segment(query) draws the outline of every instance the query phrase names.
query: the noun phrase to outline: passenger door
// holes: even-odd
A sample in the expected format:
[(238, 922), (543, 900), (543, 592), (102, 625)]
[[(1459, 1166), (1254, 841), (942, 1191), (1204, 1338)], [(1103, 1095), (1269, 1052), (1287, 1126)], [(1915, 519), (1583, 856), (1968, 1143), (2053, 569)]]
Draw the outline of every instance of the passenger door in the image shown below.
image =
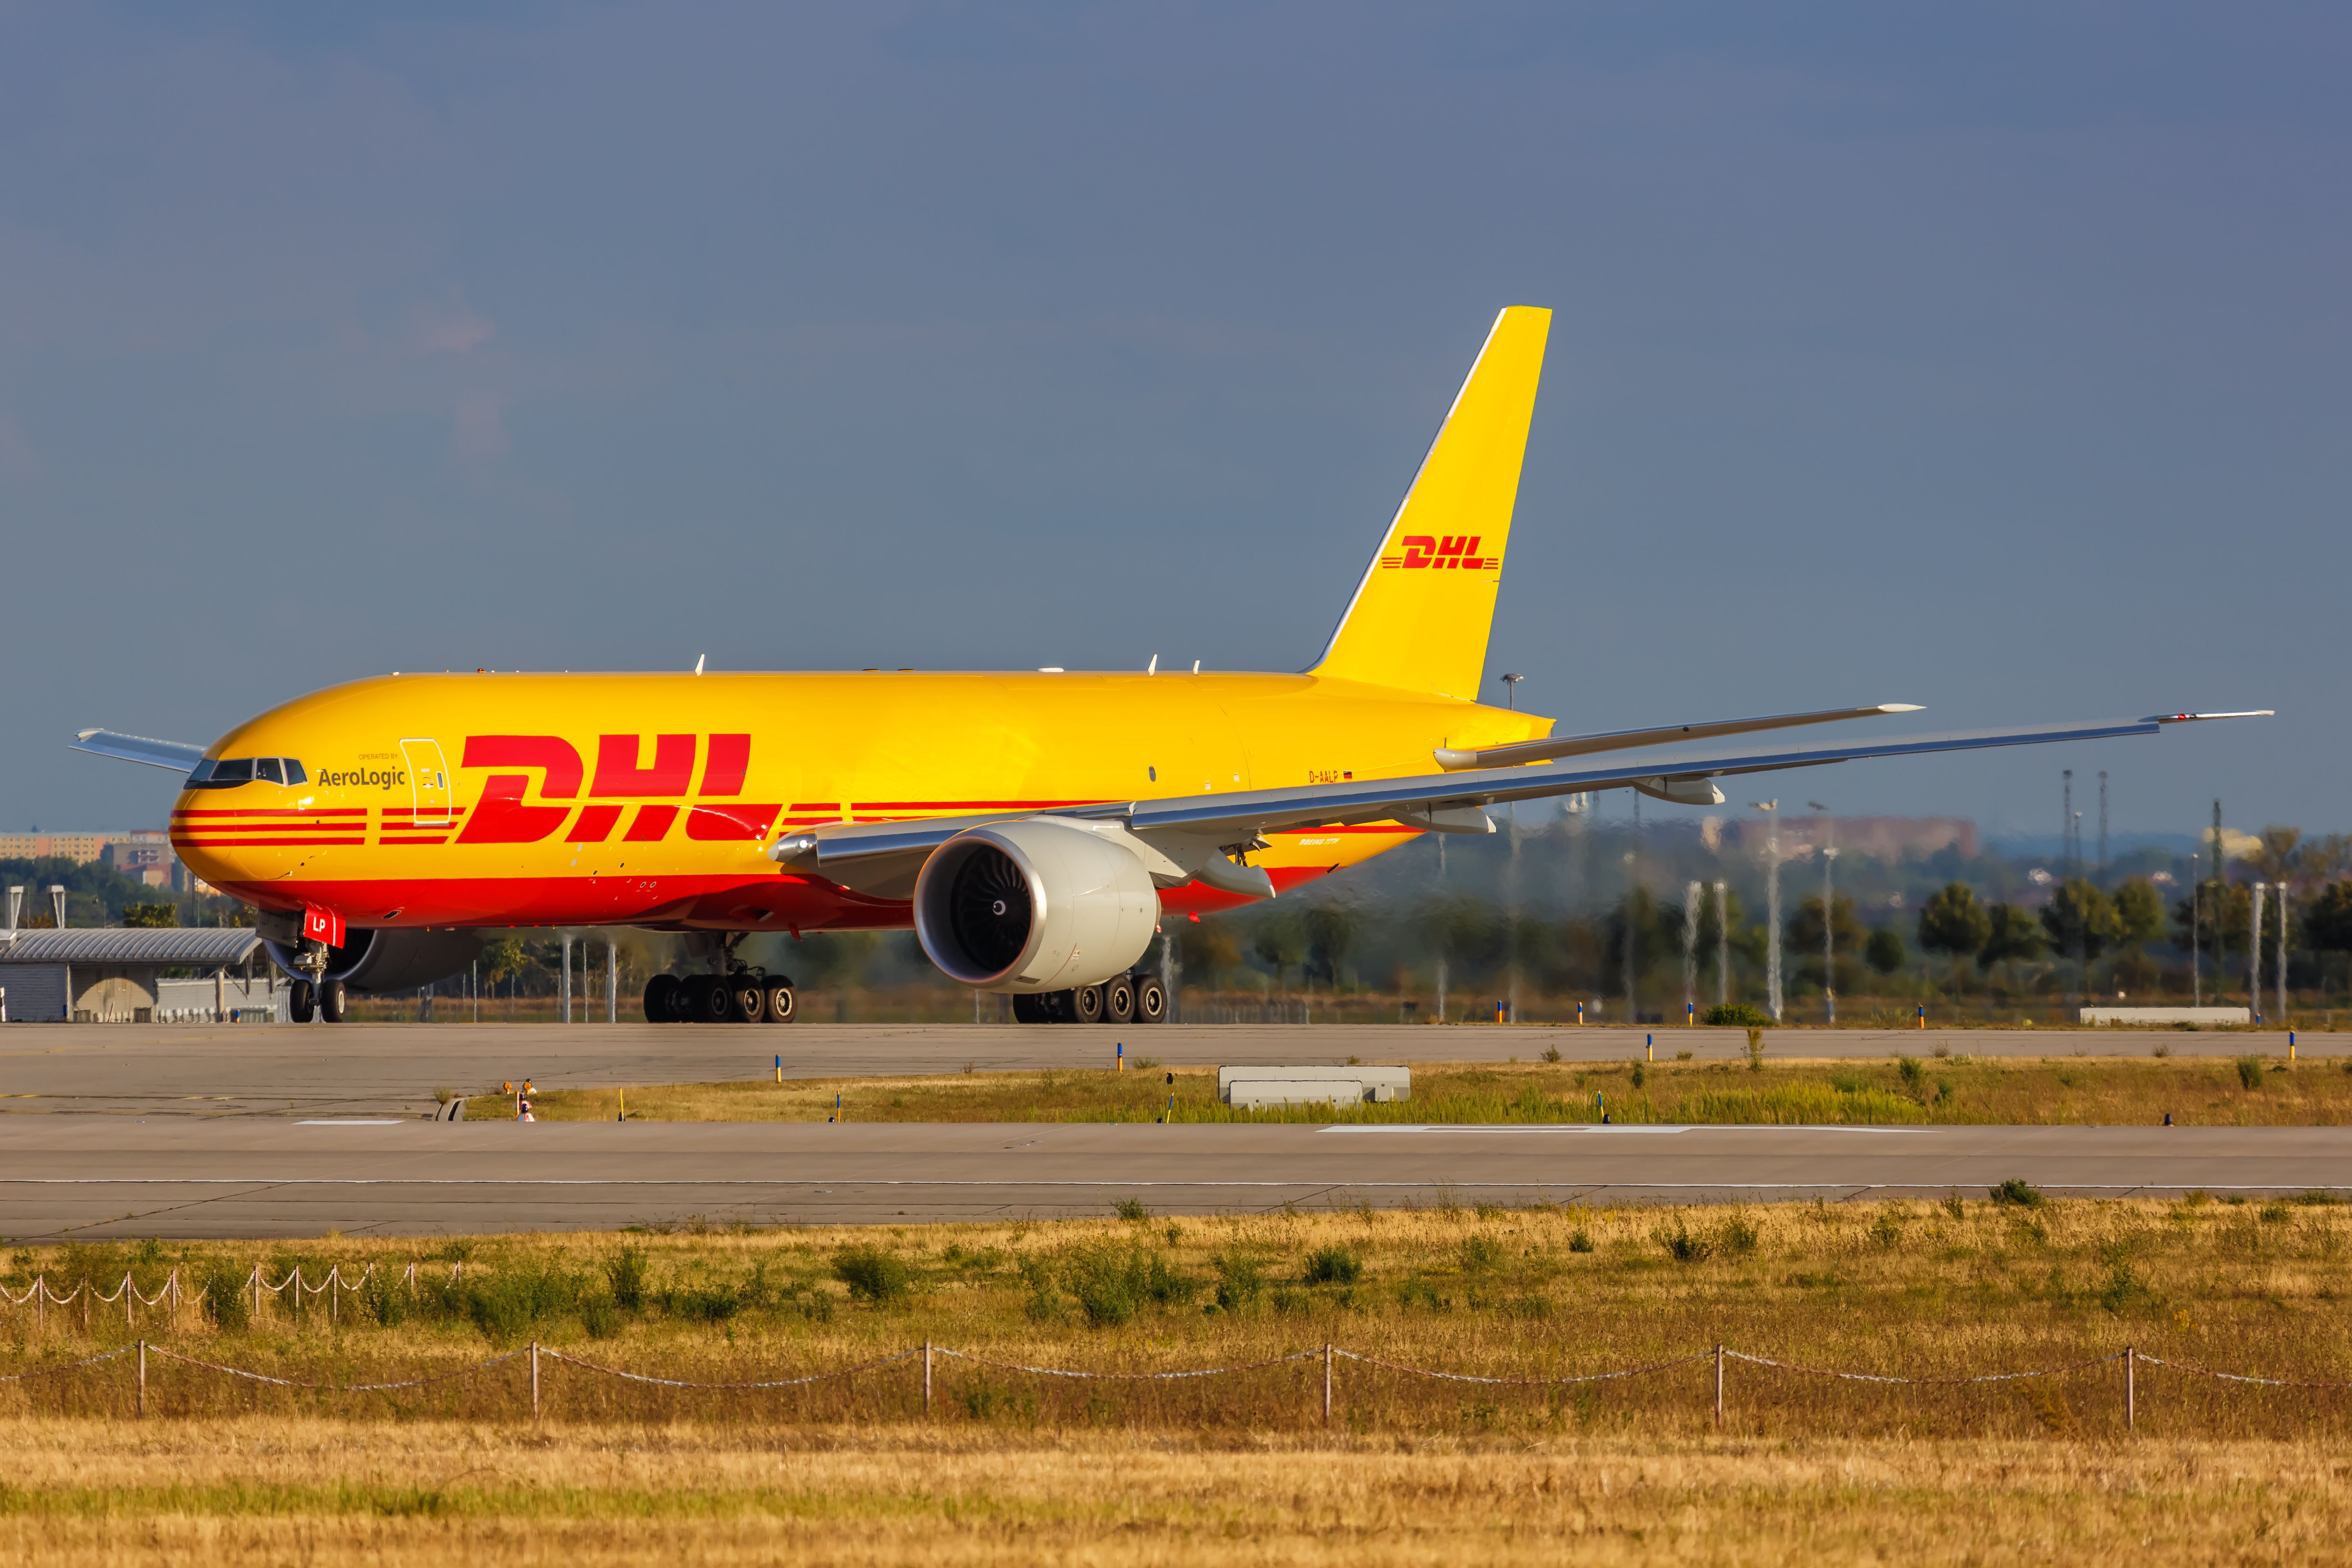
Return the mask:
[(414, 826), (450, 826), (449, 802), (450, 795), (446, 763), (436, 740), (428, 739), (404, 739), (399, 742), (412, 785), (414, 812)]

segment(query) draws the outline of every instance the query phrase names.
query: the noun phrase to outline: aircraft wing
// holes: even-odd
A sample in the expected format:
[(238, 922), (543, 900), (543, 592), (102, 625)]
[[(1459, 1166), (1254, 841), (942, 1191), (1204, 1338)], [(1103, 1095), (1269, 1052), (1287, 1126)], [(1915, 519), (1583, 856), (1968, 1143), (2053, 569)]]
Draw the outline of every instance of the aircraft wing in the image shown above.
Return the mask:
[(1433, 754), (1441, 768), (1451, 771), (1502, 766), (1648, 746), (1665, 745), (1779, 729), (1919, 710), (1918, 704), (1887, 703), (1862, 707), (1695, 723), (1619, 731), (1544, 739), (1474, 751), (1439, 748)]
[[(1669, 750), (1613, 756), (1606, 764), (1494, 768), (1276, 789), (1104, 803), (1049, 813), (992, 813), (902, 822), (828, 826), (789, 833), (767, 850), (780, 863), (852, 887), (904, 888), (929, 851), (961, 832), (1018, 816), (1054, 815), (1113, 825), (1131, 834), (1192, 877), (1232, 891), (1271, 896), (1265, 872), (1232, 858), (1259, 847), (1267, 834), (1396, 819), (1442, 831), (1492, 832), (1482, 808), (1517, 801), (1624, 787), (1689, 805), (1720, 804), (1723, 796), (1707, 782), (1717, 777), (1814, 766), (1862, 759), (2155, 734), (2167, 723), (2261, 715), (2178, 713), (2080, 724), (1979, 730), (1809, 747)], [(1155, 875), (1167, 887), (1178, 880)]]
[(203, 759), (205, 746), (160, 740), (121, 733), (100, 729), (79, 731), (70, 748), (186, 773)]

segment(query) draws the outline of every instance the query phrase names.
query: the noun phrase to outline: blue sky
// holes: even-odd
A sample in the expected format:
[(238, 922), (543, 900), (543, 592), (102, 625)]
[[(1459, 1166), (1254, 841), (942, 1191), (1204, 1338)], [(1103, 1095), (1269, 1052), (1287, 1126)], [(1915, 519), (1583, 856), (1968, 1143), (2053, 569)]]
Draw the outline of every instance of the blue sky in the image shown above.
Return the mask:
[(200, 741), (299, 690), (394, 668), (1140, 667), (1300, 668), (1316, 654), (1498, 305), (1557, 311), (1492, 653), (1534, 706), (1581, 729), (1890, 699), (1928, 704), (1922, 728), (2266, 705), (2278, 721), (2104, 746), (1829, 770), (1781, 788), (1844, 810), (1971, 814), (1996, 829), (2055, 832), (2059, 768), (2109, 769), (2116, 831), (2192, 829), (2219, 794), (2233, 826), (2351, 827), (2339, 647), (2347, 548), (2352, 15), (2324, 5), (0, 5), (0, 544), (13, 634), (0, 710), (0, 827), (146, 825), (169, 805), (164, 776), (65, 752), (88, 723)]

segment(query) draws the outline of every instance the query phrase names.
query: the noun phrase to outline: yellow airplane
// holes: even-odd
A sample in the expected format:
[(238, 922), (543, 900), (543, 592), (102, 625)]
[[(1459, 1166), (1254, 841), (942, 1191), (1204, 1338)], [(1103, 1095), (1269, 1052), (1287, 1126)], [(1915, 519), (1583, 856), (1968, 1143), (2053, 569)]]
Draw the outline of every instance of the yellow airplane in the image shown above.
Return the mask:
[(491, 927), (630, 926), (684, 931), (707, 973), (655, 978), (645, 1003), (654, 1019), (784, 1020), (794, 1011), (790, 982), (736, 962), (745, 933), (913, 928), (931, 962), (961, 984), (1013, 994), (1021, 1018), (1157, 1022), (1167, 1007), (1156, 979), (1136, 969), (1161, 919), (1273, 897), (1431, 831), (1491, 833), (1495, 804), (1623, 786), (1682, 805), (1720, 804), (1714, 777), (1867, 757), (2145, 733), (2198, 714), (1780, 750), (1688, 750), (1719, 738), (1915, 710), (1892, 703), (1558, 738), (1551, 720), (1477, 700), (1550, 312), (1503, 310), (1318, 661), (1304, 673), (1032, 671), (614, 674), (400, 673), (320, 690), (252, 718), (207, 748), (86, 730), (77, 748), (187, 773), (169, 826), (178, 854), (206, 882), (247, 902), (293, 984), (293, 1016), (341, 1018), (348, 993), (407, 989), (464, 968)]

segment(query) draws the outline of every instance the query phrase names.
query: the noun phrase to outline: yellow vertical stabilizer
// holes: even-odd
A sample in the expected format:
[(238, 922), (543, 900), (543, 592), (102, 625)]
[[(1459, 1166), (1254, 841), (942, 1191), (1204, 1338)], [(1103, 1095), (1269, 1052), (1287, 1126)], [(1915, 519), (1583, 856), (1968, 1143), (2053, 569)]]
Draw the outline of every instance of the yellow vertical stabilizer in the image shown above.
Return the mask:
[(1550, 316), (1549, 310), (1512, 306), (1502, 310), (1319, 663), (1310, 674), (1476, 700)]

